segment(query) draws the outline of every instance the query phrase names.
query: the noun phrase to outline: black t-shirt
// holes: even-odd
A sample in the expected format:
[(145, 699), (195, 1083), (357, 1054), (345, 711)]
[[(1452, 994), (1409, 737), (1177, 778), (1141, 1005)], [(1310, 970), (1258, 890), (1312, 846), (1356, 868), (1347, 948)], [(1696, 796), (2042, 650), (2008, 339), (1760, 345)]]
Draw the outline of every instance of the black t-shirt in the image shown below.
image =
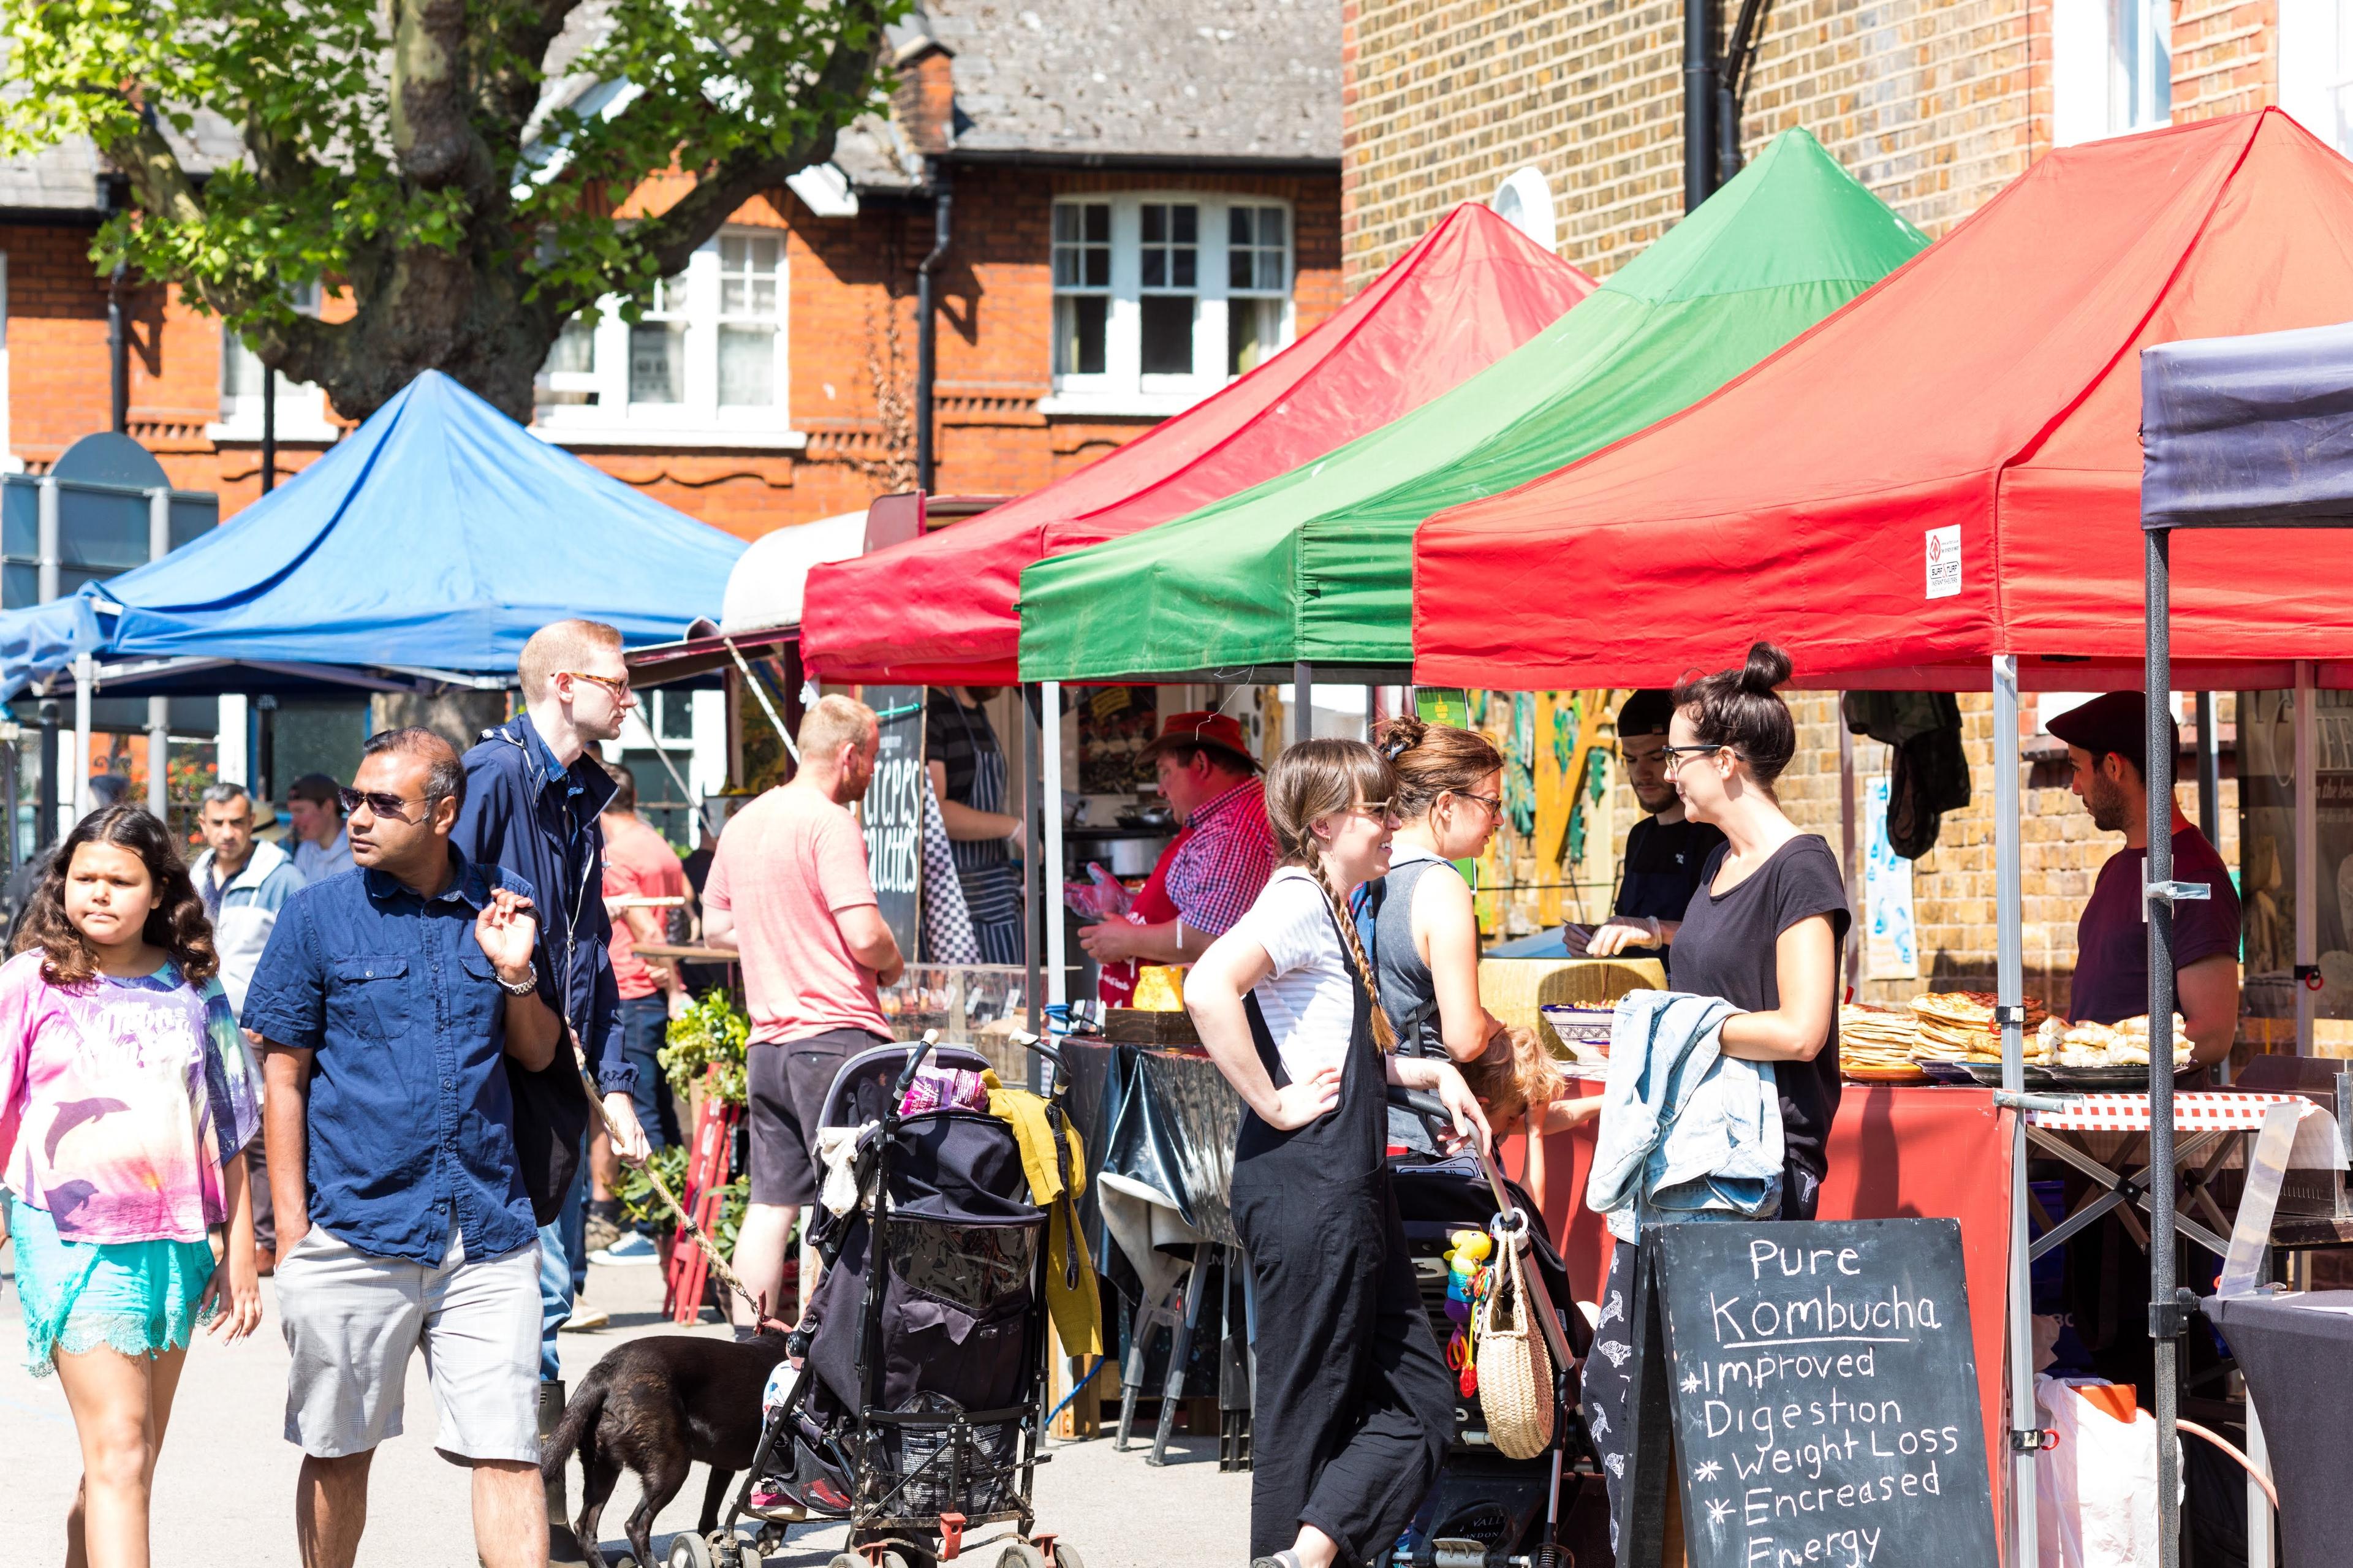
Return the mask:
[[(1828, 914), (1837, 947), (1852, 920), (1837, 860), (1821, 837), (1802, 833), (1779, 848), (1746, 879), (1722, 895), (1708, 891), (1728, 849), (1721, 845), (1704, 861), (1700, 891), (1690, 902), (1672, 946), (1676, 990), (1723, 998), (1743, 1011), (1769, 1011), (1779, 1006), (1776, 943), (1780, 934), (1807, 917)], [(1781, 1219), (1811, 1219), (1826, 1164), (1826, 1142), (1840, 1099), (1837, 1021), (1833, 1011), (1829, 1039), (1812, 1062), (1775, 1061), (1786, 1151)]]
[[(1726, 841), (1720, 828), (1687, 819), (1670, 825), (1650, 816), (1636, 823), (1629, 831), (1621, 876), (1613, 914), (1639, 919), (1651, 916), (1664, 921), (1681, 921), (1701, 884), (1703, 869), (1712, 853)], [(1672, 966), (1672, 950), (1645, 947), (1626, 950), (1624, 957), (1660, 957)]]
[[(2111, 1024), (2148, 1013), (2147, 931), (2140, 905), (2147, 851), (2125, 847), (2105, 862), (2079, 920), (2077, 957), (2070, 1005), (2070, 1022)], [(2223, 861), (2198, 828), (2186, 825), (2176, 830), (2172, 841), (2174, 880), (2208, 884), (2211, 898), (2174, 904), (2173, 929), (2175, 968), (2219, 954), (2238, 955), (2242, 925), (2242, 905)]]

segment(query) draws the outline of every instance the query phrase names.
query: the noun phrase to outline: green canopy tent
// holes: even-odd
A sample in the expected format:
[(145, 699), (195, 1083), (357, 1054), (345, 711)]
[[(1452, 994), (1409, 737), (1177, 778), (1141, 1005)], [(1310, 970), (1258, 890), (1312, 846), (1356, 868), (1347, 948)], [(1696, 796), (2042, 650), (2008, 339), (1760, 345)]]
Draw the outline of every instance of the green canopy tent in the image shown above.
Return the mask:
[(1415, 530), (1435, 512), (1549, 474), (1698, 401), (1808, 330), (1909, 258), (1928, 241), (1841, 168), (1805, 131), (1791, 129), (1697, 210), (1535, 339), (1442, 396), (1322, 458), (1155, 529), (1031, 564), (1021, 574), (1019, 663), (1024, 680), (1202, 679), (1402, 680), (1410, 663), (1411, 543)]

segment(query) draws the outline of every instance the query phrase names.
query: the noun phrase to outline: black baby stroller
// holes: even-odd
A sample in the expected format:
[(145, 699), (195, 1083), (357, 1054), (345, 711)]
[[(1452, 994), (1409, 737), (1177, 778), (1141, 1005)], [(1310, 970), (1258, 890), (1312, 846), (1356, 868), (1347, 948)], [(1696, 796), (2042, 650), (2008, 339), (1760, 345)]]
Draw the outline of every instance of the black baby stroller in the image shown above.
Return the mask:
[[(1035, 1531), (1031, 1481), (1046, 1414), (1048, 1210), (1032, 1205), (1020, 1148), (1008, 1121), (957, 1107), (898, 1113), (922, 1067), (982, 1071), (985, 1057), (925, 1040), (875, 1047), (852, 1057), (837, 1074), (819, 1121), (825, 1129), (871, 1127), (856, 1143), (856, 1190), (871, 1196), (871, 1212), (853, 1202), (837, 1213), (818, 1205), (810, 1232), (827, 1268), (791, 1343), (806, 1363), (786, 1394), (767, 1415), (758, 1452), (715, 1542), (718, 1568), (736, 1568), (735, 1522), (760, 1520), (759, 1551), (782, 1545), (788, 1524), (813, 1520), (847, 1521), (849, 1549), (830, 1568), (926, 1568), (967, 1551), (966, 1531), (1008, 1523), (999, 1568), (1084, 1568), (1076, 1552)], [(1045, 1045), (1017, 1037), (1058, 1068), (1049, 1119), (1060, 1127), (1060, 1059)], [(786, 1475), (781, 1502), (765, 1489)]]
[[(1489, 1230), (1502, 1247), (1525, 1226), (1527, 1261), (1552, 1310), (1546, 1340), (1556, 1375), (1554, 1440), (1547, 1451), (1529, 1459), (1509, 1459), (1493, 1447), (1477, 1397), (1457, 1397), (1451, 1443), (1440, 1476), (1385, 1568), (1570, 1568), (1608, 1564), (1606, 1515), (1593, 1515), (1604, 1531), (1599, 1557), (1573, 1550), (1586, 1520), (1576, 1506), (1585, 1490), (1600, 1490), (1595, 1455), (1577, 1409), (1574, 1362), (1590, 1347), (1590, 1331), (1574, 1306), (1567, 1270), (1528, 1194), (1473, 1149), (1446, 1158), (1409, 1152), (1390, 1156), (1392, 1184), (1434, 1335), (1443, 1348), (1455, 1327), (1445, 1312), (1451, 1233), (1466, 1229)], [(1452, 1122), (1433, 1097), (1391, 1089), (1390, 1099), (1443, 1131)]]

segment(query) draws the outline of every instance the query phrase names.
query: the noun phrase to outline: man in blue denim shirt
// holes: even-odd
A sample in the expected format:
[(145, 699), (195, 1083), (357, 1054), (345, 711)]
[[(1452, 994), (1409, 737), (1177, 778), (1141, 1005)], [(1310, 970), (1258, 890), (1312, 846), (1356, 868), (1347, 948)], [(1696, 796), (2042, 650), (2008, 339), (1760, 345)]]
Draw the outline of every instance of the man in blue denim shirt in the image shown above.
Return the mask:
[[(473, 860), (514, 870), (540, 890), (540, 995), (559, 1014), (596, 1082), (622, 1158), (638, 1162), (647, 1154), (631, 1093), (636, 1071), (625, 1058), (617, 988), (610, 963), (611, 921), (602, 900), (603, 836), (598, 817), (616, 786), (587, 746), (617, 740), (634, 704), (618, 631), (601, 623), (567, 619), (542, 628), (526, 642), (519, 659), (518, 679), (527, 712), (488, 732), (464, 756), (468, 796), (452, 841)], [(562, 1416), (565, 1400), (556, 1331), (571, 1316), (586, 1272), (580, 1141), (588, 1119), (566, 1057), (542, 1081), (518, 1081), (519, 1091), (546, 1096), (555, 1115), (575, 1105), (579, 1118), (552, 1154), (561, 1178), (562, 1205), (540, 1231), (543, 1321), (541, 1428), (543, 1436)], [(548, 1513), (555, 1554), (565, 1562), (575, 1558), (560, 1475), (547, 1482)]]
[(297, 1503), (297, 1536), (306, 1568), (350, 1568), (364, 1524), (373, 1451), (402, 1430), (404, 1378), (411, 1352), (425, 1347), (439, 1417), (436, 1448), (471, 1469), (477, 1546), (486, 1568), (544, 1568), (548, 1546), (537, 1467), (538, 1263), (534, 1217), (517, 1156), (507, 1058), (539, 1070), (556, 1059), (561, 1023), (538, 994), (531, 889), (510, 872), (470, 860), (450, 845), (466, 781), (453, 747), (427, 731), (408, 728), (370, 737), (350, 797), (350, 837), (359, 876), (332, 879), (298, 893), (282, 910), (250, 987), (241, 1022), (266, 1041), (268, 1145), (280, 1247), (277, 1275), (280, 1317), (292, 1355), (285, 1433), (304, 1450)]

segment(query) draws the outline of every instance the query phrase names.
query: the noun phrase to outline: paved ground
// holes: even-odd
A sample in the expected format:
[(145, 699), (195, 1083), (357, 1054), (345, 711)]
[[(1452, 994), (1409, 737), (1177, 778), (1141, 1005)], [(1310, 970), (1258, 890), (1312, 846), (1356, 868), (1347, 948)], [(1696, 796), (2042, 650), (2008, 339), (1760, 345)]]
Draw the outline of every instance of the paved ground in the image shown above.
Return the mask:
[[(281, 1439), (287, 1354), (276, 1325), (274, 1298), (264, 1327), (247, 1343), (227, 1349), (206, 1338), (192, 1351), (157, 1477), (153, 1540), (157, 1568), (297, 1568), (290, 1505), (299, 1453)], [(1038, 1472), (1041, 1527), (1057, 1531), (1082, 1552), (1087, 1568), (1238, 1568), (1246, 1557), (1249, 1477), (1217, 1471), (1214, 1439), (1177, 1440), (1178, 1461), (1154, 1470), (1138, 1452), (1115, 1454), (1107, 1440), (1050, 1447), (1054, 1460)], [(38, 1565), (63, 1561), (63, 1512), (79, 1472), (73, 1426), (55, 1379), (35, 1379), (23, 1371), (21, 1319), (13, 1288), (0, 1288), (0, 1519), (7, 1521), (6, 1562)], [(370, 1528), (358, 1559), (363, 1568), (472, 1568), (466, 1473), (437, 1458), (429, 1445), (431, 1403), (420, 1360), (412, 1363), (406, 1399), (412, 1432), (385, 1445), (375, 1467)], [(576, 1377), (615, 1343), (651, 1332), (724, 1332), (715, 1328), (679, 1331), (659, 1320), (660, 1284), (656, 1268), (593, 1268), (589, 1298), (613, 1314), (611, 1330), (565, 1338), (567, 1372)], [(770, 1564), (816, 1568), (839, 1548), (839, 1530), (797, 1533)], [(669, 1531), (693, 1527), (704, 1483), (700, 1467), (657, 1524), (656, 1552), (666, 1552)], [(634, 1480), (625, 1479), (605, 1515), (607, 1553), (617, 1561), (627, 1547), (617, 1529), (638, 1497)], [(976, 1568), (994, 1568), (995, 1548), (982, 1549)]]

